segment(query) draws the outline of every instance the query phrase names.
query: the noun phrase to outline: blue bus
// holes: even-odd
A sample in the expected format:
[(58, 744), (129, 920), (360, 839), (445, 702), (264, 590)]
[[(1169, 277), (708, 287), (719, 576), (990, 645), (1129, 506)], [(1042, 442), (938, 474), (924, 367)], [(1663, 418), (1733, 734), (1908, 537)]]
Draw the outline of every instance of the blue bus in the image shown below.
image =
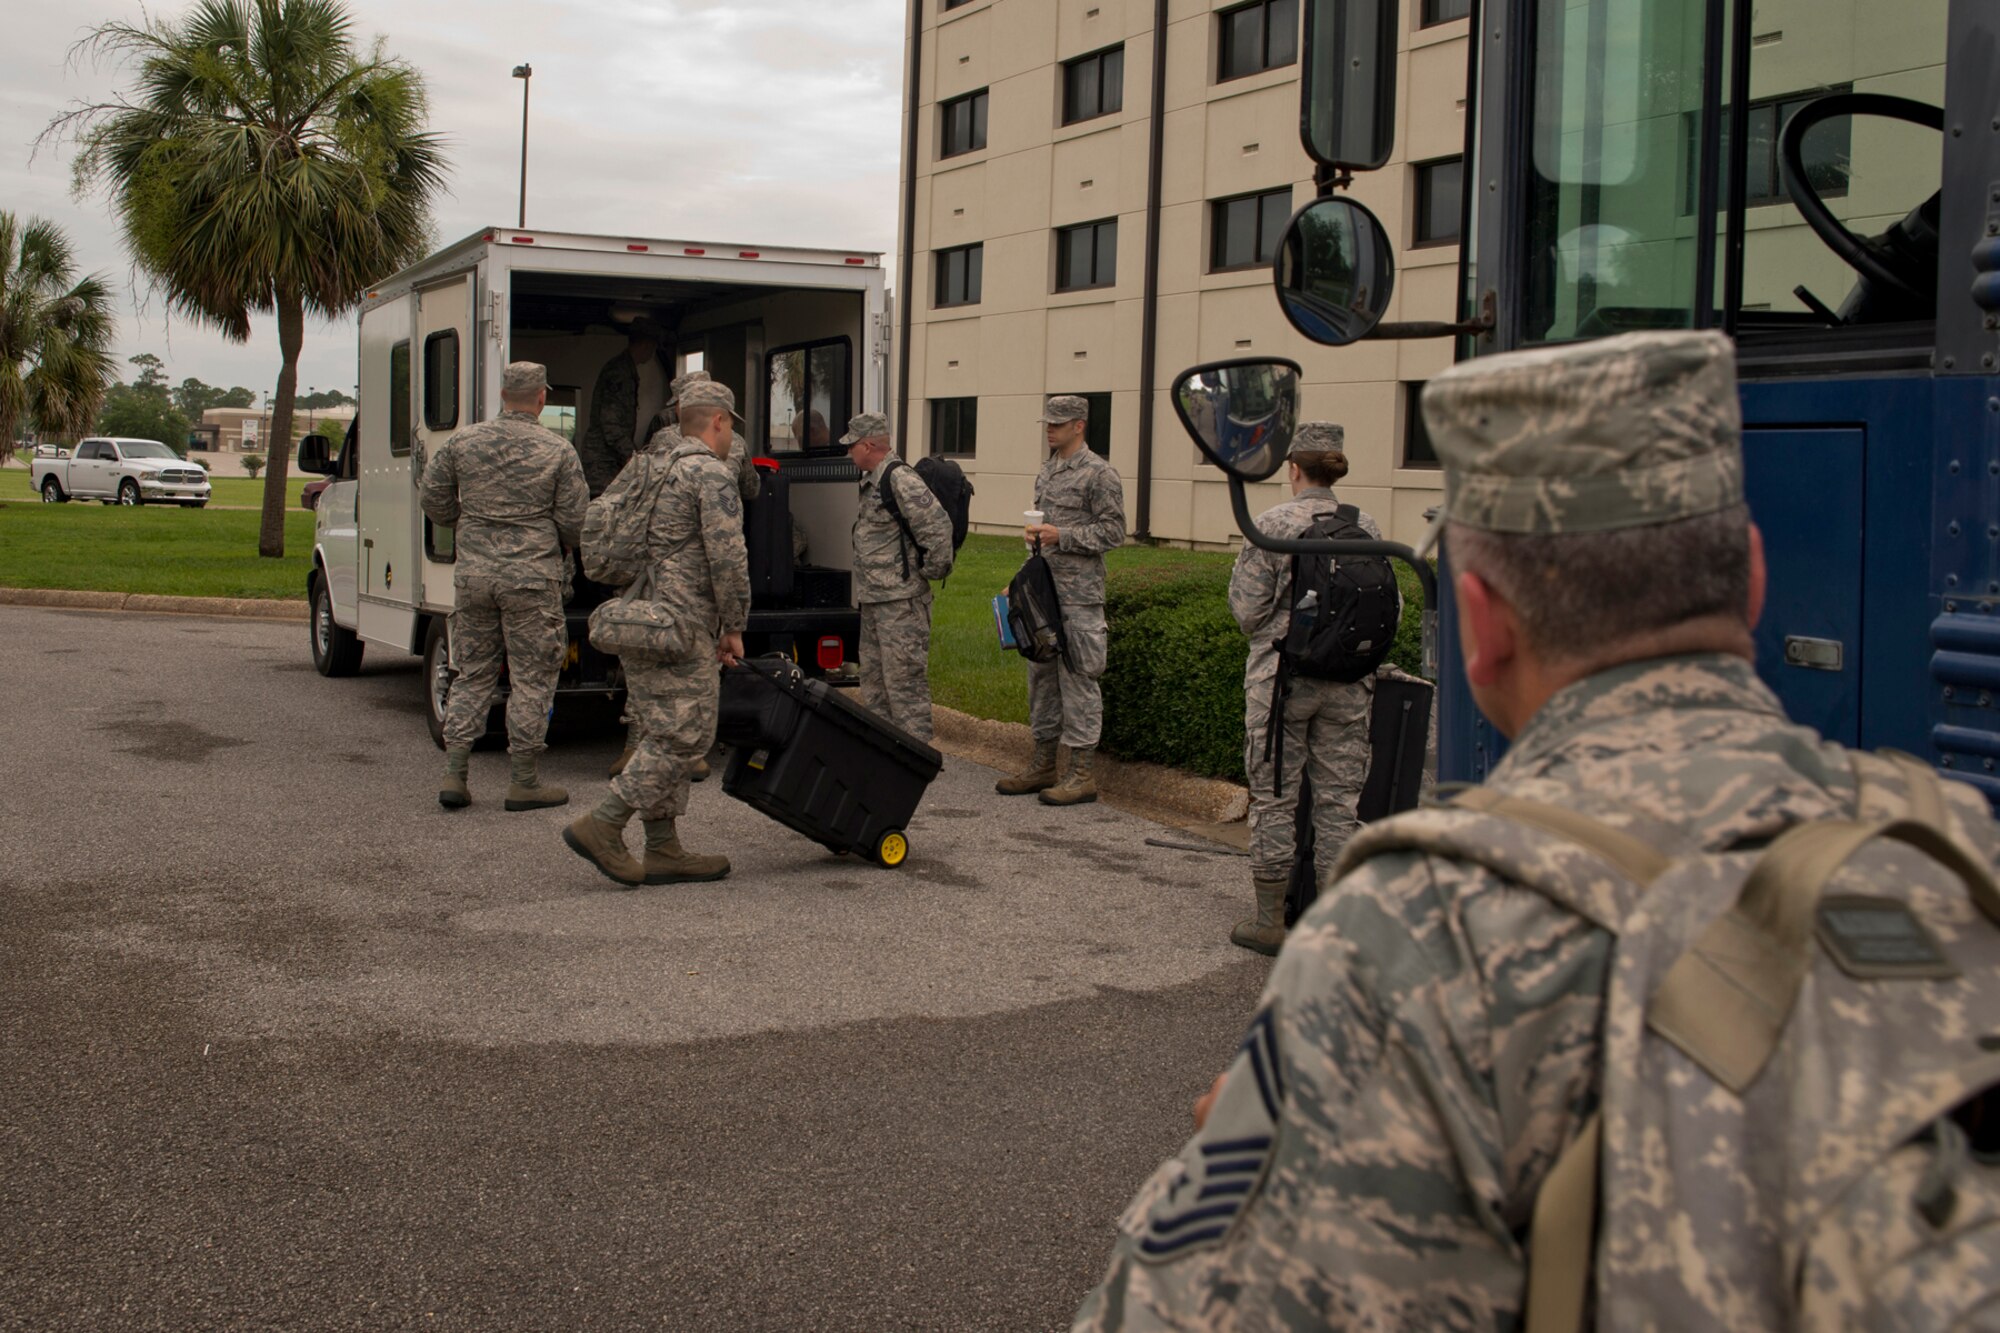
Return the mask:
[[(1384, 324), (1394, 264), (1379, 222), (1341, 189), (1391, 156), (1398, 0), (1307, 0), (1301, 134), (1319, 167), (1320, 196), (1295, 214), (1272, 270), (1279, 300), (1301, 334), (1327, 346), (1380, 337), (1454, 337), (1460, 358), (1644, 329), (1718, 328), (1738, 345), (1749, 504), (1765, 538), (1772, 592), (1757, 635), (1759, 669), (1794, 718), (1849, 746), (1905, 749), (1978, 786), (2000, 807), (2000, 180), (2000, 5), (1980, 0), (1476, 0), (1472, 12), (1459, 321), (1451, 324)], [(1440, 777), (1480, 780), (1505, 748), (1462, 680), (1447, 607), (1433, 619), (1440, 690)], [(1177, 381), (1177, 404), (1222, 383), (1283, 398), (1297, 368), (1280, 361), (1199, 366)], [(1267, 450), (1227, 456), (1200, 442), (1239, 481), (1281, 461)]]

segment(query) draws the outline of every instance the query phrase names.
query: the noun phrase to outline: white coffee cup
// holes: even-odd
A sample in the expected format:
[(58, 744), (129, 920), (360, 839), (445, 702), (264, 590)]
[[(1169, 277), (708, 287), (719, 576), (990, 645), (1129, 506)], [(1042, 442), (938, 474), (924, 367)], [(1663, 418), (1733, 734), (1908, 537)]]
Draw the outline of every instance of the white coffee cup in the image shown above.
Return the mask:
[[(1045, 522), (1045, 513), (1037, 508), (1024, 511), (1024, 520), (1026, 525), (1030, 527), (1039, 527)], [(1024, 538), (1024, 543), (1031, 548), (1033, 544), (1032, 540)]]

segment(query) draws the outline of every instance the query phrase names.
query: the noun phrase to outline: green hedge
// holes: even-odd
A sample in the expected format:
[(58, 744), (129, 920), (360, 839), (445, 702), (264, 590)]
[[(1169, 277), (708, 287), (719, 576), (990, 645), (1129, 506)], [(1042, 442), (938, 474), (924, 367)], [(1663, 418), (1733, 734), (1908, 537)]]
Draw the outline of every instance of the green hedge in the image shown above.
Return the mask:
[[(1243, 674), (1249, 646), (1227, 605), (1229, 566), (1213, 561), (1181, 566), (1113, 566), (1108, 582), (1109, 658), (1104, 682), (1104, 748), (1122, 757), (1157, 762), (1204, 775), (1242, 781), (1245, 739)], [(1405, 601), (1404, 617), (1389, 659), (1407, 671), (1416, 672), (1420, 659), (1421, 588), (1414, 573), (1400, 563), (1396, 567)]]

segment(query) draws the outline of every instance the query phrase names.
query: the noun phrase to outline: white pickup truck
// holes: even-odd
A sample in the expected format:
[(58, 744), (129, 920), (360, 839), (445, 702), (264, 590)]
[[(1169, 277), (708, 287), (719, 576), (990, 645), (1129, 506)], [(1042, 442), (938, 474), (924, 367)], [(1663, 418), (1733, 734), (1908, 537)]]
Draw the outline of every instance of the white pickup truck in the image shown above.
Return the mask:
[(156, 441), (118, 437), (91, 437), (79, 443), (73, 451), (38, 452), (31, 462), (33, 484), (45, 503), (63, 503), (73, 499), (97, 499), (104, 503), (134, 506), (152, 503), (176, 503), (193, 509), (206, 505), (212, 492), (207, 473), (198, 465), (187, 462), (164, 444)]

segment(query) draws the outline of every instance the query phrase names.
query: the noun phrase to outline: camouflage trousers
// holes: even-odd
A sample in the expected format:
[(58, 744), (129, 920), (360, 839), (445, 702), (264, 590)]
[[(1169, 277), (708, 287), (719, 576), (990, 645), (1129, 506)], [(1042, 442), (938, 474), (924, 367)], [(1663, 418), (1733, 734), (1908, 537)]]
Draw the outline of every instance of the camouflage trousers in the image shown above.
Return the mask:
[(628, 662), (624, 665), (627, 690), (626, 715), (638, 733), (635, 755), (612, 784), (612, 791), (647, 820), (677, 818), (686, 812), (693, 764), (707, 754), (716, 737), (721, 676), (713, 645), (707, 643), (692, 661), (667, 665), (643, 666)]
[(449, 619), (449, 641), (454, 675), (447, 699), (444, 732), (447, 748), (471, 747), (484, 730), (504, 662), (510, 675), (506, 717), (510, 753), (536, 756), (546, 748), (545, 739), (557, 681), (567, 650), (567, 631), (560, 589), (552, 582), (518, 584), (483, 576), (456, 576), (456, 606)]
[(860, 700), (864, 706), (913, 735), (929, 742), (933, 734), (932, 709), (928, 673), (933, 596), (928, 590), (919, 596), (892, 601), (864, 603), (860, 606), (859, 683)]
[(1103, 604), (1062, 606), (1068, 652), (1051, 663), (1028, 663), (1028, 679), (1032, 738), (1040, 742), (1057, 741), (1073, 749), (1095, 746), (1100, 738), (1103, 716), (1100, 680), (1107, 664), (1108, 632)]
[(1255, 878), (1286, 878), (1292, 871), (1296, 841), (1296, 820), (1301, 772), (1309, 772), (1312, 786), (1315, 862), (1322, 880), (1348, 839), (1359, 829), (1355, 811), (1369, 765), (1368, 725), (1373, 693), (1366, 681), (1351, 684), (1295, 677), (1283, 711), (1282, 796), (1276, 794), (1278, 768), (1267, 757), (1266, 738), (1276, 680), (1246, 682), (1246, 764), (1250, 793), (1249, 813), (1251, 866)]

